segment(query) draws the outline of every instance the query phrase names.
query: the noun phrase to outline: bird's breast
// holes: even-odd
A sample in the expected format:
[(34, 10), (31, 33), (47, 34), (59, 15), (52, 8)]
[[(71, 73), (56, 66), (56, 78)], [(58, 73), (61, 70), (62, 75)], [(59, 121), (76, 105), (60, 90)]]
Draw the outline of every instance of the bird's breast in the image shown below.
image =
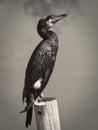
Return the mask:
[(55, 55), (56, 55), (58, 48), (58, 44), (56, 42), (49, 39), (47, 40), (42, 44), (41, 49), (44, 54), (46, 53), (46, 54), (50, 56)]

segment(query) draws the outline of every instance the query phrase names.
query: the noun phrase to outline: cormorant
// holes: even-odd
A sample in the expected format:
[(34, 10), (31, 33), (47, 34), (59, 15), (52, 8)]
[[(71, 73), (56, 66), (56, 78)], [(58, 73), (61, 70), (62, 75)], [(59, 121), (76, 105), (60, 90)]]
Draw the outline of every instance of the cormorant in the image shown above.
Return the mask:
[(26, 110), (21, 111), (21, 113), (23, 112), (27, 112), (25, 125), (27, 128), (30, 124), (31, 125), (32, 118), (33, 104), (36, 98), (41, 95), (42, 92), (48, 82), (49, 79), (53, 70), (56, 59), (57, 52), (58, 48), (58, 38), (55, 32), (51, 31), (50, 28), (51, 27), (57, 22), (66, 16), (67, 16), (67, 14), (63, 14), (61, 15), (50, 15), (39, 20), (37, 28), (38, 33), (41, 37), (43, 39), (35, 49), (33, 53), (32, 54), (27, 66), (25, 74), (25, 83), (23, 91), (22, 99), (24, 103), (25, 98), (26, 100), (27, 105), (25, 109)]

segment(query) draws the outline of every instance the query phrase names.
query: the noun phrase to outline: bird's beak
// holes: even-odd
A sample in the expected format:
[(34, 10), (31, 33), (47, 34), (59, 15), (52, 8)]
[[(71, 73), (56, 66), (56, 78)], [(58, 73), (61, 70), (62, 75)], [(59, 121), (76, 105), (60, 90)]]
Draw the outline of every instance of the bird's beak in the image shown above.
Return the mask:
[(62, 19), (68, 15), (65, 13), (57, 16), (56, 17), (53, 21), (54, 24)]

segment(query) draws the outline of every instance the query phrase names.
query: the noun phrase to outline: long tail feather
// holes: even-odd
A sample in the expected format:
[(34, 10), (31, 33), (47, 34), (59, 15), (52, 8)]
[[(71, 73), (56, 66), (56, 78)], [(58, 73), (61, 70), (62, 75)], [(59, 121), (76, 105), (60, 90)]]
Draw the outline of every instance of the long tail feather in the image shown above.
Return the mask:
[(27, 128), (30, 124), (31, 126), (33, 112), (33, 106), (28, 110), (30, 111), (27, 111), (26, 120), (25, 125)]
[(24, 91), (25, 92), (24, 90), (23, 94), (22, 99), (24, 103), (24, 99), (26, 98), (26, 101), (27, 105), (24, 110), (23, 110), (19, 113), (23, 113), (26, 112), (27, 113), (26, 116), (25, 127), (29, 127), (27, 126), (31, 125), (32, 120), (33, 110), (34, 99), (33, 94), (29, 95), (30, 96), (25, 95)]

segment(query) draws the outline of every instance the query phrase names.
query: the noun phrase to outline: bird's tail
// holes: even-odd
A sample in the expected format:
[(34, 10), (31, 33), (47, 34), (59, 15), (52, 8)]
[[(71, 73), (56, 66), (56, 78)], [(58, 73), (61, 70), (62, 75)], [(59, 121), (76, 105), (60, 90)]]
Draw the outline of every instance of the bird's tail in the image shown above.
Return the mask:
[(33, 112), (33, 104), (28, 111), (27, 110), (26, 119), (25, 125), (27, 128), (30, 124), (31, 126)]
[(26, 118), (25, 125), (27, 128), (30, 124), (31, 126), (33, 112), (33, 106), (34, 102), (30, 102), (29, 105), (28, 103), (24, 110), (23, 110), (19, 113), (23, 113), (26, 112)]
[(23, 110), (19, 113), (23, 113), (26, 112), (26, 118), (25, 125), (27, 128), (30, 124), (31, 126), (33, 112), (33, 108), (34, 100), (32, 94), (30, 97), (26, 97), (27, 101), (26, 99), (27, 105), (24, 110)]

